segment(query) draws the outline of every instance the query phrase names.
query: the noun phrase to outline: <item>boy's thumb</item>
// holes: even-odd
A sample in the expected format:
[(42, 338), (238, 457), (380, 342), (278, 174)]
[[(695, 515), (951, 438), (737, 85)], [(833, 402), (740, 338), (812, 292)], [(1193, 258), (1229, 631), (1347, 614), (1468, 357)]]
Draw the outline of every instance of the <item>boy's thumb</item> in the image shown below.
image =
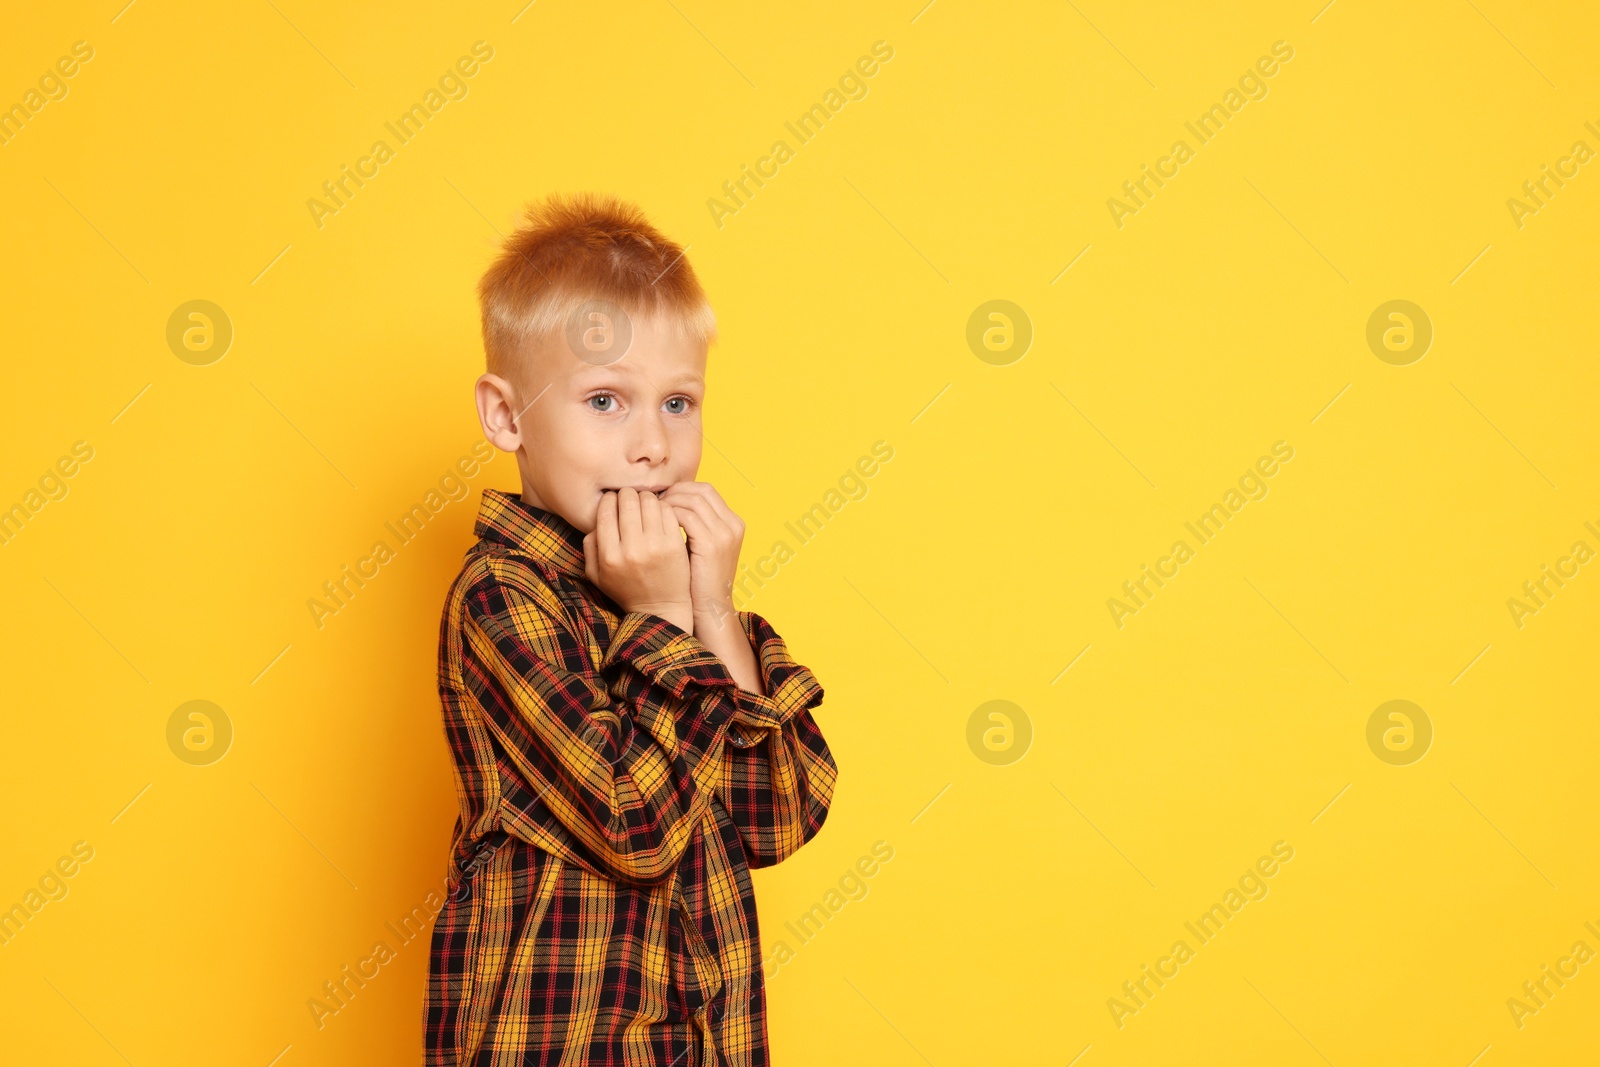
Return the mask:
[(598, 576), (596, 570), (593, 548), (594, 532), (586, 533), (583, 539), (584, 559), (585, 572), (591, 583), (598, 585)]

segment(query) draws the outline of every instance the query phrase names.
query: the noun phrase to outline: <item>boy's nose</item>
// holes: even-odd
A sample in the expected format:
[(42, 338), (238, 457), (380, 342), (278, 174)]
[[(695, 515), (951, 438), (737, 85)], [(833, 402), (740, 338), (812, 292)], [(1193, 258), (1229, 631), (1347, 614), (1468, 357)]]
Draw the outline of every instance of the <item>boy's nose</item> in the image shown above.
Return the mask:
[(659, 415), (646, 416), (639, 422), (637, 435), (631, 443), (632, 460), (636, 462), (661, 463), (668, 459), (668, 435)]

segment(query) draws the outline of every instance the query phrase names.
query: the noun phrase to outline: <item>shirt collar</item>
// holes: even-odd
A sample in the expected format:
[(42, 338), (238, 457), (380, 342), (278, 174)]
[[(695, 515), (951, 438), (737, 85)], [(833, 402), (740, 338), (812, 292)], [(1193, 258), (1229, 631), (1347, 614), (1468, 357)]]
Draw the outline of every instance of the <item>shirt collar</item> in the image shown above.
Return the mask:
[(501, 544), (545, 563), (557, 570), (577, 578), (585, 578), (583, 543), (584, 534), (563, 517), (553, 512), (527, 503), (518, 495), (500, 489), (485, 488), (474, 530), (477, 537)]

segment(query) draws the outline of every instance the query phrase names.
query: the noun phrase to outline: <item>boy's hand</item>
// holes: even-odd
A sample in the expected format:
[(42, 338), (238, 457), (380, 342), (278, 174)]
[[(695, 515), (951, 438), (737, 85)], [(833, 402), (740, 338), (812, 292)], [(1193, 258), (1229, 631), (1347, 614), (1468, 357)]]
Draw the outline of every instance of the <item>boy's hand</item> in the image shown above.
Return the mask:
[(745, 529), (744, 523), (728, 506), (709, 482), (677, 482), (661, 493), (661, 500), (676, 513), (677, 521), (688, 533), (691, 603), (694, 618), (718, 623), (733, 612), (732, 588)]
[(627, 488), (602, 493), (596, 520), (596, 529), (583, 537), (586, 576), (624, 610), (656, 614), (692, 634), (694, 625), (690, 559), (674, 508), (663, 503), (655, 494)]

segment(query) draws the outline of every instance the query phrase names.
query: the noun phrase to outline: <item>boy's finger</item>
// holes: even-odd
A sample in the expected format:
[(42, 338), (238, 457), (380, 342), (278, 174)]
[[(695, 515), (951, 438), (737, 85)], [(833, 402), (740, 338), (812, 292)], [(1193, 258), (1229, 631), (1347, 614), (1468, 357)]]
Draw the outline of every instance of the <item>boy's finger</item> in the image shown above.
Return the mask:
[(592, 531), (584, 535), (583, 541), (584, 565), (586, 576), (592, 584), (598, 585), (598, 573), (596, 567), (594, 542), (595, 544), (595, 533)]
[(617, 502), (617, 493), (607, 492), (602, 494), (596, 520), (596, 542), (597, 554), (606, 557), (608, 565), (614, 561), (614, 553), (619, 541)]
[(731, 527), (739, 522), (738, 517), (727, 504), (718, 491), (709, 483), (697, 483), (705, 486), (704, 497), (721, 519)]
[(660, 507), (661, 519), (661, 527), (663, 534), (671, 536), (681, 543), (683, 534), (683, 528), (679, 519), (677, 508), (663, 501)]
[(674, 484), (673, 489), (681, 489), (685, 500), (703, 501), (711, 511), (725, 524), (731, 527), (738, 521), (736, 515), (728, 506), (714, 486), (708, 482), (682, 482)]
[(705, 500), (697, 496), (685, 494), (673, 505), (681, 522), (689, 532), (691, 540), (708, 541), (723, 525)]
[(639, 494), (630, 487), (625, 487), (617, 491), (617, 515), (620, 543), (625, 551), (635, 544), (642, 530)]
[(704, 483), (690, 482), (673, 482), (661, 495), (665, 498), (686, 498), (699, 496), (703, 491)]
[(637, 493), (638, 498), (640, 517), (639, 533), (646, 538), (655, 538), (662, 530), (662, 522), (660, 511), (662, 506), (653, 494), (648, 492)]
[(677, 522), (688, 532), (691, 543), (707, 539), (709, 534), (704, 518), (696, 511), (686, 506), (681, 505), (674, 505), (671, 509), (675, 514)]

